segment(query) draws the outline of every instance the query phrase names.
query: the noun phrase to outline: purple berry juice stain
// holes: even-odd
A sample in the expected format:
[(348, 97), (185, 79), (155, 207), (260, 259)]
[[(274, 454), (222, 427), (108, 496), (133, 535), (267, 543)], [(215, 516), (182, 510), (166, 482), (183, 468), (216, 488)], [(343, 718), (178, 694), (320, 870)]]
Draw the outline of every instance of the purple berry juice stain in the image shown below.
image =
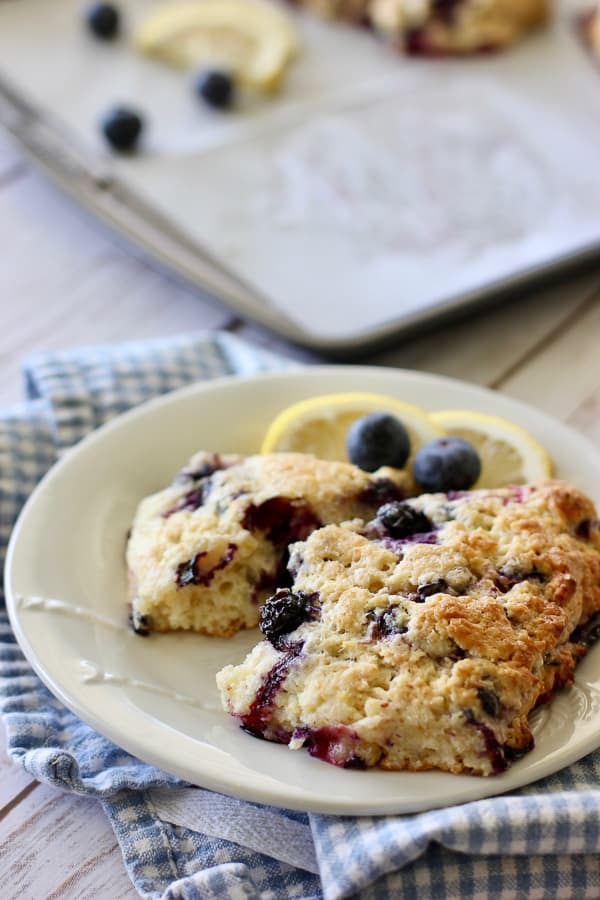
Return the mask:
[(203, 586), (208, 586), (211, 582), (218, 571), (226, 567), (232, 560), (237, 549), (236, 545), (231, 543), (215, 565), (202, 571), (201, 565), (202, 561), (207, 555), (206, 551), (197, 553), (193, 558), (178, 565), (175, 578), (178, 590), (190, 585)]
[(276, 734), (268, 730), (268, 723), (274, 700), (289, 672), (291, 664), (300, 656), (304, 642), (299, 642), (290, 645), (265, 676), (261, 685), (247, 713), (240, 716), (244, 729), (255, 736), (262, 737), (280, 742), (287, 742), (272, 735)]

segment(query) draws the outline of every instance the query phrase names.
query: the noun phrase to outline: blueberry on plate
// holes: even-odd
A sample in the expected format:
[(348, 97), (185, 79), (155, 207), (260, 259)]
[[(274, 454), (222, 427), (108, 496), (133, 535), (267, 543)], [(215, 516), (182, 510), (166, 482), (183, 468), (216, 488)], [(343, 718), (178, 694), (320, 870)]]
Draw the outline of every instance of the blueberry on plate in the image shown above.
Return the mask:
[(355, 420), (348, 430), (346, 438), (346, 452), (351, 463), (368, 472), (375, 471), (382, 466), (401, 468), (405, 465), (410, 453), (410, 438), (405, 426), (395, 417), (386, 413), (372, 413)]
[(420, 447), (415, 455), (412, 466), (412, 474), (422, 489), (428, 492), (445, 492), (453, 490), (467, 490), (475, 484), (481, 473), (481, 462), (478, 454), (471, 444), (460, 438), (448, 436), (432, 440)]
[(120, 106), (112, 109), (102, 118), (101, 129), (106, 139), (113, 149), (120, 152), (126, 152), (134, 149), (139, 139), (143, 129), (143, 119), (139, 113), (129, 108)]
[(86, 11), (86, 22), (89, 29), (94, 36), (103, 40), (110, 40), (116, 36), (119, 30), (120, 24), (120, 14), (118, 9), (112, 3), (99, 2), (91, 4)]
[(233, 103), (235, 90), (234, 82), (232, 77), (228, 72), (217, 70), (206, 70), (197, 73), (194, 83), (194, 90), (197, 96), (201, 98), (204, 102), (213, 107), (223, 109), (230, 107)]

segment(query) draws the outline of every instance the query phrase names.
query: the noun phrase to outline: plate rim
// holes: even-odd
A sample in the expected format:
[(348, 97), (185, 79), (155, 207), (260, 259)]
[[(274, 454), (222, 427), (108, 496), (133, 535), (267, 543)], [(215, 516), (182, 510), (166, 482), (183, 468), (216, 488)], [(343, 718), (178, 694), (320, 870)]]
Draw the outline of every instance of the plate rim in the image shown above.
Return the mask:
[[(124, 740), (123, 731), (74, 698), (68, 688), (55, 679), (37, 656), (19, 616), (18, 595), (13, 591), (14, 557), (21, 535), (41, 495), (69, 467), (74, 456), (87, 452), (112, 431), (133, 426), (137, 418), (152, 417), (165, 405), (178, 402), (182, 399), (243, 383), (248, 384), (297, 379), (299, 374), (318, 381), (325, 375), (350, 375), (359, 381), (362, 374), (405, 379), (409, 382), (452, 387), (478, 395), (482, 401), (487, 397), (506, 402), (508, 406), (549, 425), (557, 425), (594, 457), (598, 457), (600, 491), (600, 456), (591, 441), (565, 423), (532, 406), (482, 386), (458, 379), (430, 373), (392, 367), (335, 365), (295, 366), (283, 370), (275, 370), (248, 375), (225, 375), (181, 387), (146, 401), (104, 423), (63, 454), (38, 483), (25, 503), (12, 529), (6, 555), (4, 581), (7, 613), (15, 636), (22, 651), (39, 678), (64, 706), (99, 733), (139, 759), (189, 782), (242, 799), (284, 808), (338, 815), (374, 815), (417, 812), (486, 798), (525, 786), (572, 764), (600, 745), (600, 732), (580, 739), (563, 760), (557, 763), (554, 753), (535, 762), (532, 773), (518, 763), (502, 775), (488, 779), (433, 771), (425, 772), (384, 773), (384, 777), (403, 775), (412, 779), (432, 779), (455, 783), (455, 790), (446, 789), (439, 803), (425, 798), (420, 802), (403, 803), (397, 795), (373, 805), (350, 797), (320, 798), (292, 788), (277, 778), (273, 786), (263, 783), (259, 788), (221, 778), (215, 774), (190, 777), (190, 769), (128, 734)], [(230, 756), (227, 751), (180, 732), (182, 738), (208, 748), (212, 754)], [(157, 720), (159, 732), (172, 728), (167, 723)], [(330, 393), (324, 379), (324, 389), (315, 389), (312, 395)], [(364, 778), (364, 773), (346, 773), (358, 779)], [(135, 709), (145, 719), (151, 718), (144, 710)]]

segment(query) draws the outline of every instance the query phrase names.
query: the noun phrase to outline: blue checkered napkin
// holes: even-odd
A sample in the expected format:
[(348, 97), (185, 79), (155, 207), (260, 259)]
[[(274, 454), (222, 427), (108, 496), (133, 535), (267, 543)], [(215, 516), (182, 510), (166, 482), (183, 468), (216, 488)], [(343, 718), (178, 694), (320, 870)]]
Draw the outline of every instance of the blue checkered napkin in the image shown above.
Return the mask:
[[(238, 900), (293, 898), (337, 900), (344, 898), (493, 898), (600, 897), (600, 751), (553, 777), (512, 795), (411, 816), (356, 819), (310, 815), (248, 803), (189, 786), (127, 755), (68, 712), (43, 686), (22, 657), (3, 613), (0, 617), (0, 708), (7, 731), (9, 751), (33, 777), (62, 789), (99, 798), (113, 826), (129, 872), (140, 895), (150, 898)], [(116, 414), (151, 397), (194, 381), (231, 373), (248, 374), (287, 364), (271, 354), (255, 350), (228, 335), (197, 335), (174, 339), (37, 356), (25, 367), (29, 400), (25, 405), (0, 414), (0, 560), (4, 554), (10, 530), (25, 499), (61, 451)]]

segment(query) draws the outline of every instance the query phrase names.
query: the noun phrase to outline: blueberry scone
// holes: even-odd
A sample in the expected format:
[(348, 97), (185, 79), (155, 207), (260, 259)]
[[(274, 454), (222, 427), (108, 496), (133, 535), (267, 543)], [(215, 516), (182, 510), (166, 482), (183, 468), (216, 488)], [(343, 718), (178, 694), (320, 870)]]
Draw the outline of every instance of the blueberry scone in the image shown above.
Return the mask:
[(286, 568), (289, 543), (305, 539), (317, 527), (359, 517), (370, 518), (383, 501), (405, 496), (410, 478), (399, 470), (383, 469), (371, 475), (349, 464), (323, 461), (304, 454), (267, 454), (248, 457), (200, 453), (181, 471), (171, 486), (143, 500), (137, 510), (127, 545), (127, 561), (130, 578), (131, 623), (136, 632), (188, 630), (225, 637), (258, 623), (260, 603), (277, 588), (290, 583)]
[(599, 630), (597, 614), (600, 609), (600, 533), (593, 503), (566, 483), (549, 481), (530, 486), (449, 494), (432, 494), (384, 504), (368, 524), (328, 525), (291, 547), (289, 567), (295, 582), (275, 593), (263, 606), (260, 626), (265, 637), (239, 665), (226, 667), (216, 676), (225, 708), (253, 735), (307, 750), (312, 755), (339, 766), (413, 771), (432, 769), (488, 776), (500, 772), (534, 745), (527, 715), (573, 677), (574, 668)]
[(370, 7), (370, 17), (375, 28), (391, 37), (406, 52), (420, 54), (456, 54), (501, 49), (514, 43), (529, 30), (543, 22), (548, 14), (548, 0), (372, 0)]
[(596, 8), (583, 17), (581, 22), (584, 39), (594, 55), (600, 60), (600, 3), (598, 3)]

